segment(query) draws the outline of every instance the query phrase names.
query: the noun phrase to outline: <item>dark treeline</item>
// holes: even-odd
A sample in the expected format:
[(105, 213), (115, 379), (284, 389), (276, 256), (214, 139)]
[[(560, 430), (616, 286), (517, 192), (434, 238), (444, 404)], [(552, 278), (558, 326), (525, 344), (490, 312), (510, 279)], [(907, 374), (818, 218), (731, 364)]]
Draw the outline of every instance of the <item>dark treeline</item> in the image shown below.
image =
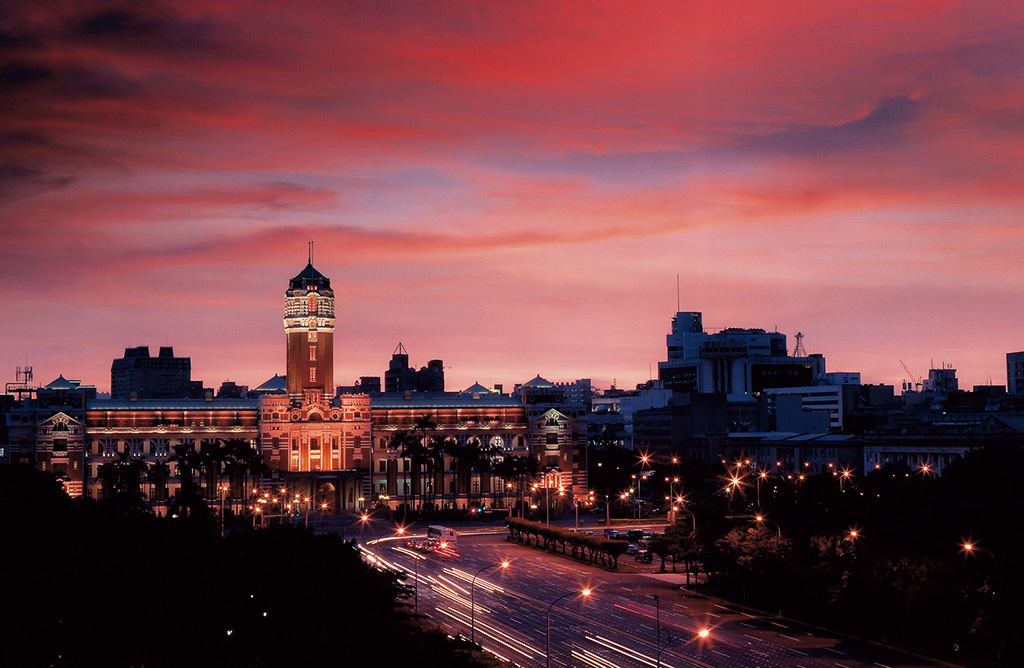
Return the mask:
[(66, 497), (53, 477), (27, 468), (0, 468), (0, 536), (5, 547), (0, 557), (6, 618), (0, 639), (0, 666), (186, 667), (372, 665), (376, 666), (443, 665), (461, 667), (492, 665), (487, 657), (421, 623), (402, 600), (410, 591), (397, 576), (364, 565), (355, 546), (334, 535), (322, 536), (288, 525), (233, 533), (222, 539), (213, 514), (195, 513), (185, 520), (158, 519), (130, 500), (93, 501)]
[[(841, 488), (838, 475), (761, 478), (760, 509), (756, 507), (758, 472), (733, 465), (726, 471), (688, 472), (688, 513), (679, 518), (676, 537), (653, 542), (651, 550), (660, 556), (688, 561), (697, 549), (709, 577), (706, 592), (874, 640), (889, 643), (945, 660), (975, 666), (1024, 666), (1024, 653), (1016, 641), (1024, 583), (1019, 566), (1024, 540), (1022, 531), (1024, 454), (1013, 448), (978, 450), (951, 464), (941, 477), (899, 464), (845, 479)], [(739, 475), (741, 484), (722, 491), (732, 475)]]

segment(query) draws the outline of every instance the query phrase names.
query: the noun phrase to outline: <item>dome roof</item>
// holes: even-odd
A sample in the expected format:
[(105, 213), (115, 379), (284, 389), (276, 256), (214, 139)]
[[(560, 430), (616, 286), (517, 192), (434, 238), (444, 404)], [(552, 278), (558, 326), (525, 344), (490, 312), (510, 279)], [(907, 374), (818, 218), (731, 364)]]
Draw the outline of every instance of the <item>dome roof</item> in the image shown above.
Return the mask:
[(298, 275), (291, 279), (289, 287), (291, 290), (302, 289), (306, 286), (311, 285), (315, 285), (319, 290), (330, 289), (330, 279), (325, 276), (312, 266), (310, 261), (303, 270)]

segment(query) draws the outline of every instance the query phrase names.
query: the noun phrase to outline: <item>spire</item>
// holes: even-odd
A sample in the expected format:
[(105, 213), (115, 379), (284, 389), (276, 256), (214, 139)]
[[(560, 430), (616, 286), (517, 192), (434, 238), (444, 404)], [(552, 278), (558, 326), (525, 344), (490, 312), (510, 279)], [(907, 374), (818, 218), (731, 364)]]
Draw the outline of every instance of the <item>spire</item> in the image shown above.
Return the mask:
[(311, 239), (308, 243), (308, 264), (312, 266), (313, 252), (313, 242)]

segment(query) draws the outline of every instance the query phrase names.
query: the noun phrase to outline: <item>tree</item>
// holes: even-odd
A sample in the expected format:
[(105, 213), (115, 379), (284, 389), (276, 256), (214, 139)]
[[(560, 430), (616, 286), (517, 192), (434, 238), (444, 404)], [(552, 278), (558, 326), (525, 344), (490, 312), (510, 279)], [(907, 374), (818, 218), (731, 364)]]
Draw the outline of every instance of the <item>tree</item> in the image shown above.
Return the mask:
[(725, 559), (726, 569), (739, 577), (742, 600), (747, 601), (747, 582), (749, 577), (755, 575), (768, 575), (770, 571), (782, 564), (792, 551), (790, 541), (782, 537), (761, 522), (744, 528), (734, 528), (715, 543)]
[(437, 460), (430, 435), (437, 429), (437, 425), (432, 419), (430, 415), (426, 413), (415, 419), (412, 434), (417, 441), (416, 460), (413, 465), (417, 472), (417, 476), (420, 482), (421, 504), (425, 506), (429, 491), (431, 502), (434, 494), (433, 484), (435, 479), (435, 467)]
[[(401, 458), (410, 458), (412, 454), (416, 449), (416, 440), (408, 431), (402, 430), (397, 430), (391, 435), (390, 449), (398, 451)], [(403, 483), (402, 487), (403, 501), (405, 508), (408, 509), (409, 503), (409, 483)]]
[(123, 500), (130, 499), (134, 502), (142, 503), (143, 499), (142, 490), (142, 481), (146, 468), (145, 462), (138, 458), (132, 458), (127, 446), (123, 451), (117, 452), (114, 459), (101, 465), (97, 472), (100, 479), (104, 498), (112, 498), (119, 497)]
[(195, 485), (194, 476), (202, 464), (203, 459), (201, 454), (195, 451), (192, 439), (183, 439), (181, 443), (175, 445), (173, 449), (174, 453), (167, 461), (176, 463), (179, 480), (179, 488), (176, 492), (168, 511), (172, 517), (190, 517), (194, 516), (198, 519), (205, 516), (208, 510), (206, 504), (198, 493)]

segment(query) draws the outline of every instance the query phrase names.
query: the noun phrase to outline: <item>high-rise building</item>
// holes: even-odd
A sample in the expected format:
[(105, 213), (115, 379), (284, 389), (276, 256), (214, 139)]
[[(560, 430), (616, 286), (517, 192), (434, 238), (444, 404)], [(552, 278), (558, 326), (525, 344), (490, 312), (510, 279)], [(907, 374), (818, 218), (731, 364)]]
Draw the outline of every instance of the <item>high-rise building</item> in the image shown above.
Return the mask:
[(335, 324), (334, 293), (330, 285), (330, 280), (314, 268), (310, 259), (308, 264), (299, 274), (290, 280), (286, 296), (284, 325), (287, 338), (287, 394), (299, 398), (306, 389), (317, 389), (329, 396), (334, 394), (333, 367), (333, 337)]
[(409, 365), (409, 355), (403, 345), (399, 343), (392, 356), (389, 366), (384, 375), (384, 392), (403, 392), (407, 391), (444, 392), (444, 366), (442, 360), (430, 360), (427, 366), (417, 370)]
[(111, 398), (117, 400), (134, 400), (196, 398), (201, 398), (204, 393), (202, 382), (191, 380), (191, 359), (187, 357), (175, 357), (173, 348), (169, 346), (160, 347), (158, 357), (151, 357), (148, 346), (140, 346), (133, 348), (127, 348), (123, 358), (114, 359), (111, 368)]
[(1007, 391), (1012, 396), (1024, 396), (1024, 351), (1006, 353), (1007, 369)]
[(735, 395), (756, 394), (771, 388), (814, 385), (825, 371), (825, 358), (819, 354), (797, 357), (788, 356), (785, 335), (778, 332), (769, 332), (763, 329), (729, 328), (710, 334), (704, 331), (701, 312), (679, 312), (673, 317), (671, 332), (667, 337), (668, 360), (659, 364), (659, 379), (665, 388), (678, 393), (696, 392)]

